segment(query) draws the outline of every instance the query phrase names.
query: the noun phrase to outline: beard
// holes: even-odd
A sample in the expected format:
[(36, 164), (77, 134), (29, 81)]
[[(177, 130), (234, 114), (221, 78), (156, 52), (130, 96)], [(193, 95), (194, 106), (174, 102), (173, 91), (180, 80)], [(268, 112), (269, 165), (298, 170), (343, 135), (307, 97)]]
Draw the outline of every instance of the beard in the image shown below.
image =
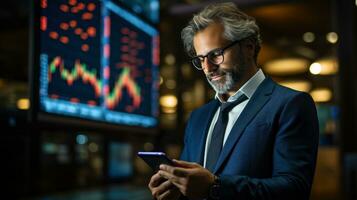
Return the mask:
[[(244, 58), (240, 58), (239, 61), (240, 61), (238, 64), (234, 66), (229, 69), (223, 69), (218, 66), (217, 70), (206, 75), (207, 80), (214, 90), (219, 94), (225, 94), (232, 90), (236, 86), (238, 82), (242, 80), (243, 77), (247, 70), (247, 65), (245, 61), (244, 63)], [(223, 76), (218, 80), (211, 80), (213, 79), (211, 78), (215, 76)]]

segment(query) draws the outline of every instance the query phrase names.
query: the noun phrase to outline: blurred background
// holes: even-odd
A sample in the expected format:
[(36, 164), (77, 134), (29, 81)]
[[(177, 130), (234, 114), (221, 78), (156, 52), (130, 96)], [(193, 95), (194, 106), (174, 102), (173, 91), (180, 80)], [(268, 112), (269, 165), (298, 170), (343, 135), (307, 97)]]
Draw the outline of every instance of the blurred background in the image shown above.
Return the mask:
[[(0, 156), (0, 176), (2, 196), (8, 196), (12, 199), (151, 199), (147, 184), (153, 171), (135, 154), (139, 151), (165, 151), (171, 158), (178, 158), (182, 149), (182, 141), (186, 122), (192, 110), (206, 103), (214, 96), (214, 92), (206, 82), (204, 75), (191, 66), (181, 44), (180, 31), (194, 14), (210, 3), (222, 1), (186, 0), (161, 1), (156, 0), (14, 0), (2, 2), (0, 9)], [(234, 0), (244, 12), (254, 17), (261, 28), (263, 43), (258, 63), (265, 73), (281, 84), (294, 89), (310, 93), (316, 104), (319, 119), (320, 137), (318, 160), (311, 198), (320, 200), (357, 199), (357, 129), (356, 125), (357, 105), (356, 56), (357, 0)]]

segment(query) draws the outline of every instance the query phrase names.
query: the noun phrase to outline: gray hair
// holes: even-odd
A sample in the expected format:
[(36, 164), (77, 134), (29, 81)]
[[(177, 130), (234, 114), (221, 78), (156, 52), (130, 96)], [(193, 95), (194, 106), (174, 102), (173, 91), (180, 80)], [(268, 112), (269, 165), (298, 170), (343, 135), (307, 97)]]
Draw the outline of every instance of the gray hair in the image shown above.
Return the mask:
[(196, 55), (193, 45), (193, 38), (196, 33), (206, 28), (211, 24), (216, 22), (221, 23), (224, 27), (224, 37), (228, 40), (233, 42), (234, 41), (247, 38), (249, 37), (251, 41), (255, 44), (255, 53), (254, 58), (256, 62), (257, 56), (260, 50), (261, 39), (260, 38), (259, 28), (254, 18), (249, 16), (238, 9), (234, 3), (218, 3), (216, 4), (211, 4), (206, 7), (199, 13), (195, 15), (185, 28), (181, 31), (181, 37), (186, 51), (188, 55), (192, 57)]

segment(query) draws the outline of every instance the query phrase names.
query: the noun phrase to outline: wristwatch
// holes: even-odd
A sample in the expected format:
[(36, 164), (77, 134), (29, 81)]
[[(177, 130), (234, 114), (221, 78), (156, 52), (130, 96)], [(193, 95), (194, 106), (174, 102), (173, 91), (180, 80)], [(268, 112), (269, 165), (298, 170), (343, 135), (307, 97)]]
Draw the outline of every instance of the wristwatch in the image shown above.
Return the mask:
[(210, 186), (209, 191), (209, 199), (215, 200), (219, 200), (220, 199), (220, 195), (221, 185), (220, 177), (215, 175), (214, 177), (214, 181), (212, 185)]

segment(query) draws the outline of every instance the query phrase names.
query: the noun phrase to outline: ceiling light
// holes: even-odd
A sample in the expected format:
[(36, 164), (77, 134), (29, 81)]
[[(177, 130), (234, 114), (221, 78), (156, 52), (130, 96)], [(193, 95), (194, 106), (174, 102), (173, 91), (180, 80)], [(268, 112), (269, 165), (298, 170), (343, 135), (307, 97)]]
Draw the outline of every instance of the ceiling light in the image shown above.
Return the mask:
[(178, 101), (176, 96), (172, 95), (166, 95), (161, 97), (160, 98), (160, 104), (162, 108), (163, 113), (168, 113), (166, 114), (175, 113), (177, 108), (177, 105)]
[(176, 87), (176, 81), (173, 79), (168, 79), (165, 84), (168, 89), (175, 89)]
[(320, 63), (316, 62), (315, 62), (311, 64), (309, 69), (310, 73), (315, 75), (320, 74), (322, 67)]
[(315, 39), (315, 34), (311, 32), (307, 32), (303, 34), (303, 40), (308, 43), (310, 43), (314, 41)]
[(160, 97), (160, 105), (164, 107), (168, 107), (171, 108), (176, 107), (178, 102), (176, 96), (172, 95), (167, 95)]
[(309, 92), (311, 88), (311, 83), (307, 81), (303, 80), (290, 80), (288, 81), (279, 81), (278, 83), (286, 87), (296, 90), (304, 92)]
[(76, 140), (77, 144), (78, 144), (82, 145), (87, 143), (88, 141), (88, 137), (87, 136), (83, 134), (80, 134), (76, 136)]
[(172, 65), (175, 64), (176, 60), (175, 56), (172, 54), (167, 54), (165, 57), (165, 61), (168, 65)]
[(287, 75), (298, 74), (306, 72), (308, 69), (308, 64), (309, 64), (308, 60), (301, 58), (284, 58), (282, 59), (278, 59), (270, 61), (267, 62), (263, 67), (265, 72), (272, 75)]
[(334, 44), (338, 41), (338, 37), (337, 33), (333, 32), (329, 32), (326, 36), (326, 40), (331, 43)]
[(315, 102), (327, 102), (331, 100), (332, 98), (332, 91), (330, 89), (326, 88), (317, 88), (310, 92), (310, 94)]
[(29, 99), (25, 98), (20, 98), (22, 99), (18, 99), (17, 104), (17, 108), (21, 110), (28, 110), (30, 106), (30, 102)]
[(98, 151), (99, 147), (98, 146), (95, 142), (91, 142), (88, 146), (89, 151), (94, 153)]
[(336, 59), (331, 57), (325, 57), (327, 58), (322, 58), (310, 65), (310, 72), (315, 75), (319, 74), (320, 75), (329, 75), (336, 74), (338, 71), (338, 65)]

